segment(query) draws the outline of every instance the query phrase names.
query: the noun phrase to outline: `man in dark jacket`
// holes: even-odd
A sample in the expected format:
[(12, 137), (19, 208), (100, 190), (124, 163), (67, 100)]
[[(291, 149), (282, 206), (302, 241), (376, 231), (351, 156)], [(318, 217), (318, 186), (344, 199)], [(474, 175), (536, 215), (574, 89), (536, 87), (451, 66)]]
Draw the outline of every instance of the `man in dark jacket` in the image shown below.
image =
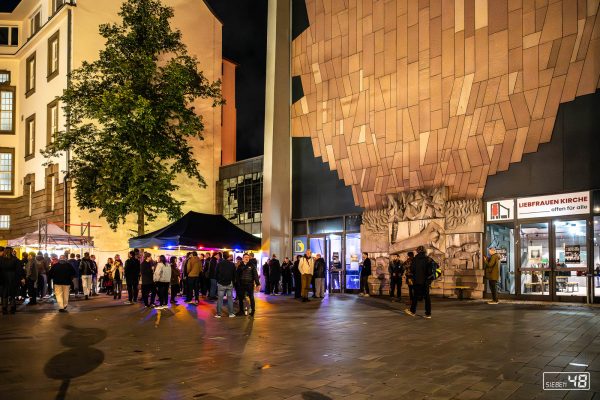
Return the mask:
[[(144, 260), (140, 266), (142, 297), (144, 304), (147, 308), (154, 307), (155, 305), (156, 291), (156, 287), (154, 283), (153, 276), (153, 264), (151, 255), (148, 253), (144, 253)], [(148, 302), (148, 295), (151, 295), (150, 302)]]
[(372, 275), (371, 265), (371, 261), (369, 257), (368, 258), (368, 253), (364, 252), (363, 255), (363, 263), (360, 275), (360, 291), (359, 296), (369, 297), (370, 290), (369, 289), (368, 277)]
[(13, 314), (16, 312), (16, 299), (18, 290), (19, 282), (23, 282), (24, 278), (23, 270), (20, 266), (20, 260), (13, 255), (13, 250), (12, 247), (0, 248), (0, 293), (2, 300), (2, 313), (5, 314), (9, 313), (8, 306), (10, 301), (10, 313)]
[(409, 293), (409, 301), (408, 305), (412, 304), (412, 302), (414, 295), (413, 280), (413, 276), (411, 268), (412, 262), (414, 259), (414, 253), (411, 251), (407, 253), (407, 259), (403, 263), (404, 270), (405, 276), (405, 280), (407, 284)]
[(128, 299), (124, 304), (133, 304), (137, 302), (138, 296), (138, 286), (140, 274), (140, 270), (141, 266), (139, 260), (135, 257), (135, 253), (132, 251), (129, 252), (129, 257), (126, 261), (124, 267), (124, 273), (127, 285)]
[(271, 259), (269, 263), (269, 278), (270, 292), (274, 295), (279, 296), (279, 285), (281, 277), (281, 267), (280, 263), (275, 254), (273, 254)]
[(94, 273), (94, 264), (90, 258), (89, 252), (84, 252), (84, 258), (80, 261), (79, 268), (80, 273), (82, 282), (83, 291), (86, 301), (91, 296), (92, 288), (92, 277)]
[(69, 257), (68, 263), (70, 264), (73, 269), (75, 273), (72, 280), (73, 290), (76, 297), (77, 297), (80, 289), (79, 284), (79, 267), (80, 261), (76, 260), (75, 255), (74, 253), (71, 253)]
[(394, 301), (394, 294), (397, 293), (397, 300), (401, 301), (402, 276), (404, 272), (404, 267), (401, 262), (397, 254), (394, 254), (388, 268), (390, 276), (390, 291), (389, 295), (392, 301)]
[(313, 276), (315, 280), (315, 289), (314, 298), (323, 298), (324, 296), (325, 277), (326, 273), (326, 268), (325, 261), (320, 254), (317, 254), (315, 258), (314, 267), (314, 271)]
[(76, 272), (72, 265), (67, 262), (65, 256), (61, 255), (58, 263), (50, 269), (50, 278), (54, 284), (54, 290), (59, 308), (59, 312), (67, 312), (66, 310), (69, 300), (69, 292), (71, 283), (76, 276)]
[(293, 276), (294, 284), (294, 296), (297, 300), (298, 299), (302, 298), (301, 291), (302, 287), (301, 286), (301, 273), (299, 269), (299, 265), (301, 257), (300, 255), (297, 255), (292, 267), (291, 270)]
[(264, 291), (265, 295), (267, 295), (271, 294), (270, 276), (269, 265), (270, 259), (266, 259), (268, 260), (263, 264), (262, 269), (261, 271), (264, 278)]
[(215, 318), (221, 318), (221, 314), (224, 296), (227, 295), (229, 317), (235, 317), (233, 306), (233, 289), (234, 285), (236, 268), (231, 259), (233, 257), (226, 253), (225, 253), (222, 259), (217, 266), (216, 271), (217, 290), (218, 296), (217, 306)]
[(413, 291), (414, 291), (410, 310), (406, 308), (405, 313), (411, 316), (415, 316), (418, 299), (422, 296), (425, 302), (425, 318), (430, 319), (431, 317), (431, 302), (429, 292), (429, 287), (432, 279), (433, 271), (433, 260), (427, 256), (425, 249), (422, 245), (417, 248), (417, 254), (412, 261), (411, 266), (411, 270), (413, 282)]
[(292, 264), (289, 258), (285, 257), (281, 267), (282, 273), (282, 294), (287, 295), (291, 294), (292, 286)]
[(255, 314), (255, 307), (254, 292), (255, 284), (258, 288), (260, 286), (260, 282), (257, 270), (256, 265), (252, 263), (249, 254), (244, 254), (242, 262), (238, 270), (238, 274), (237, 278), (239, 283), (240, 291), (238, 295), (239, 305), (239, 311), (237, 315), (242, 316), (244, 315), (244, 300), (247, 295), (250, 301), (250, 311), (249, 315), (252, 316)]
[(221, 253), (217, 252), (210, 258), (209, 265), (209, 277), (210, 281), (209, 298), (211, 300), (217, 300), (217, 285), (216, 274), (217, 266), (221, 258)]

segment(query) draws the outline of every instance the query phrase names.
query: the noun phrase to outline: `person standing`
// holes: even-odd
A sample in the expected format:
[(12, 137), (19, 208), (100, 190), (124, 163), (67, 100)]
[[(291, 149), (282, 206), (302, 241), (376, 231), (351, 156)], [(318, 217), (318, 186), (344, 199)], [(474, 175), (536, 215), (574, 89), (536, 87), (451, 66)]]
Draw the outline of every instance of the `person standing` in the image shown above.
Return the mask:
[(43, 299), (47, 297), (47, 290), (48, 284), (47, 273), (49, 268), (49, 264), (41, 251), (39, 251), (36, 256), (35, 260), (36, 268), (38, 272), (37, 288), (38, 288), (37, 292), (39, 298)]
[(112, 270), (113, 288), (113, 299), (121, 299), (122, 293), (122, 283), (124, 276), (124, 268), (121, 260), (119, 255), (116, 255), (115, 258)]
[(97, 288), (98, 282), (97, 278), (98, 276), (98, 264), (97, 264), (95, 255), (90, 255), (90, 259), (93, 265), (92, 284), (92, 291), (91, 295), (93, 296), (97, 296), (98, 286)]
[(37, 305), (37, 289), (38, 273), (36, 255), (34, 252), (30, 252), (28, 264), (26, 272), (26, 281), (28, 290), (29, 300), (28, 305)]
[(215, 318), (221, 318), (222, 308), (224, 296), (227, 296), (228, 310), (230, 318), (235, 317), (233, 306), (233, 289), (234, 285), (236, 268), (230, 258), (229, 254), (225, 253), (223, 258), (219, 263), (216, 270), (217, 289), (218, 297)]
[(171, 279), (171, 267), (167, 265), (166, 257), (160, 254), (159, 259), (154, 271), (153, 278), (157, 288), (159, 300), (159, 305), (158, 309), (163, 309), (168, 307), (168, 291)]
[(112, 295), (113, 291), (112, 271), (114, 262), (112, 258), (109, 257), (103, 269), (102, 285), (105, 289), (107, 295)]
[(79, 293), (80, 288), (79, 283), (79, 263), (76, 259), (74, 253), (70, 253), (68, 263), (70, 264), (74, 271), (75, 272), (75, 276), (73, 276), (72, 281), (73, 290), (75, 297), (77, 297)]
[(243, 256), (242, 263), (239, 268), (237, 278), (239, 283), (240, 291), (238, 295), (239, 307), (238, 315), (243, 316), (244, 315), (244, 300), (247, 295), (249, 297), (250, 305), (250, 310), (249, 315), (252, 316), (255, 314), (255, 302), (254, 295), (255, 285), (260, 288), (260, 282), (257, 269), (255, 264), (251, 262), (250, 255), (246, 253)]
[(394, 254), (388, 268), (390, 276), (390, 291), (389, 296), (392, 301), (394, 301), (394, 294), (396, 294), (397, 301), (401, 301), (402, 277), (404, 272), (404, 268), (397, 254)]
[(289, 258), (285, 257), (281, 267), (282, 283), (282, 294), (287, 295), (291, 294), (292, 286), (292, 264)]
[(492, 301), (489, 301), (488, 304), (498, 304), (497, 285), (499, 278), (500, 261), (497, 253), (495, 247), (490, 247), (489, 250), (490, 257), (484, 257), (484, 262), (485, 276), (488, 281), (489, 287), (492, 294)]
[(177, 265), (177, 257), (173, 256), (170, 259), (171, 275), (170, 288), (171, 292), (170, 301), (171, 305), (176, 305), (176, 297), (180, 290), (180, 271)]
[(210, 280), (209, 276), (210, 272), (210, 264), (211, 256), (209, 252), (204, 254), (200, 254), (201, 268), (201, 273), (199, 277), (199, 281), (198, 285), (199, 285), (202, 297), (206, 299), (209, 294), (210, 286)]
[(125, 263), (124, 270), (128, 295), (128, 299), (124, 304), (133, 304), (137, 302), (138, 298), (138, 288), (140, 273), (140, 263), (139, 259), (135, 257), (134, 251), (129, 251), (128, 258)]
[(313, 297), (319, 298), (324, 298), (325, 284), (326, 266), (325, 261), (320, 254), (317, 254), (315, 259), (314, 266), (315, 293)]
[(275, 254), (273, 254), (271, 259), (269, 263), (269, 275), (270, 293), (276, 296), (280, 295), (279, 294), (279, 288), (281, 276), (281, 267), (280, 262), (277, 258)]
[[(153, 265), (152, 258), (151, 254), (146, 252), (144, 255), (144, 260), (140, 266), (142, 297), (145, 307), (149, 308), (155, 306), (156, 289), (154, 284), (153, 275)], [(150, 294), (150, 302), (147, 300)]]
[(201, 261), (196, 251), (194, 251), (188, 261), (186, 265), (187, 269), (187, 290), (185, 303), (191, 303), (198, 304), (199, 300), (199, 280), (202, 270), (202, 266)]
[(267, 259), (263, 265), (261, 271), (262, 274), (264, 278), (264, 294), (266, 295), (270, 295), (271, 293), (270, 277), (268, 276), (270, 275), (269, 266), (270, 259)]
[(16, 299), (18, 292), (19, 281), (23, 282), (24, 277), (23, 274), (18, 272), (23, 270), (20, 266), (20, 260), (13, 255), (13, 250), (12, 247), (0, 248), (0, 293), (2, 300), (2, 314), (8, 314), (9, 310), (9, 302), (10, 304), (10, 313), (13, 314), (16, 312)]
[(80, 271), (84, 297), (87, 301), (91, 295), (93, 269), (94, 267), (89, 255), (89, 252), (85, 252), (83, 258), (80, 262)]
[(411, 266), (414, 259), (414, 253), (411, 251), (407, 253), (407, 259), (403, 263), (405, 274), (405, 279), (408, 287), (409, 295), (409, 305), (411, 304), (414, 296), (413, 280), (413, 276)]
[(218, 252), (213, 254), (214, 255), (210, 258), (209, 267), (209, 277), (210, 281), (209, 300), (217, 300), (217, 287), (216, 272), (218, 263), (221, 258), (221, 253)]
[(370, 293), (369, 283), (368, 280), (369, 276), (371, 276), (372, 272), (371, 265), (371, 261), (369, 257), (368, 258), (368, 253), (364, 252), (363, 254), (363, 263), (360, 275), (360, 291), (359, 296), (369, 297)]
[(73, 281), (73, 278), (77, 275), (71, 264), (66, 261), (66, 255), (61, 255), (57, 264), (51, 268), (49, 276), (53, 283), (56, 298), (59, 308), (58, 312), (67, 312), (66, 308), (67, 308), (69, 300), (69, 294), (70, 286)]
[(299, 264), (299, 270), (301, 274), (302, 300), (304, 302), (309, 302), (308, 295), (309, 289), (314, 271), (314, 260), (312, 256), (311, 250), (307, 250), (304, 256), (300, 259)]
[(431, 301), (429, 292), (429, 288), (432, 278), (434, 270), (434, 262), (426, 253), (425, 249), (422, 245), (417, 248), (417, 254), (412, 261), (411, 266), (411, 270), (413, 277), (413, 296), (410, 309), (405, 309), (405, 313), (411, 316), (415, 316), (417, 307), (418, 299), (422, 297), (425, 303), (425, 318), (430, 319), (431, 317)]
[(297, 255), (291, 269), (292, 274), (294, 283), (294, 290), (295, 298), (298, 299), (302, 298), (302, 296), (301, 273), (299, 269), (299, 264), (301, 259), (301, 255)]

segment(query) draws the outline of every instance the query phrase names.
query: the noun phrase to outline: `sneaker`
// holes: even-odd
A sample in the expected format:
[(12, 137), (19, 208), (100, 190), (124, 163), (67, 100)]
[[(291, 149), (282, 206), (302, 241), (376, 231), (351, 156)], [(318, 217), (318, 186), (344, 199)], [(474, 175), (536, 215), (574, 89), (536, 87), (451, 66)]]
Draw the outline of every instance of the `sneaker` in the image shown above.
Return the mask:
[(364, 297), (369, 297), (371, 296), (367, 293), (368, 294), (364, 294)]
[(499, 304), (499, 302), (497, 301), (490, 301), (486, 303), (492, 305)]
[(406, 314), (413, 317), (417, 315), (409, 310), (411, 309), (406, 309), (404, 310), (405, 314)]
[(57, 310), (62, 313), (64, 313), (68, 311), (64, 309), (63, 309), (61, 309)]
[(363, 293), (359, 293), (358, 295), (359, 297), (363, 297), (365, 295)]
[(216, 315), (215, 313), (214, 318), (222, 318), (221, 315), (217, 314)]
[(236, 316), (236, 314), (232, 314), (234, 313), (230, 314), (229, 313), (229, 318), (235, 318)]
[(133, 303), (129, 301), (124, 301), (124, 304), (128, 305)]
[(254, 308), (253, 310), (251, 310), (249, 314), (250, 316), (254, 316), (255, 312)]
[(427, 319), (431, 319), (432, 318), (431, 315), (425, 315), (424, 318)]

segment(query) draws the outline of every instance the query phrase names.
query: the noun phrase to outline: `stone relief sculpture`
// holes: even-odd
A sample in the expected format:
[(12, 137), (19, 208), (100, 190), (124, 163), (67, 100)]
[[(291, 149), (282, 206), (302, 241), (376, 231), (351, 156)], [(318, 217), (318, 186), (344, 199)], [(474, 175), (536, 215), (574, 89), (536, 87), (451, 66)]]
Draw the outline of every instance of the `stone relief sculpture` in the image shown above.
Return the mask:
[(446, 230), (453, 230), (463, 225), (467, 224), (469, 217), (483, 214), (482, 213), (482, 204), (480, 199), (469, 199), (465, 200), (460, 200), (448, 201), (446, 204)]
[[(435, 252), (444, 253), (445, 245), (444, 235), (443, 220), (432, 220), (431, 222), (427, 221), (407, 223), (409, 235), (389, 245), (389, 254), (396, 254), (402, 251), (409, 250), (414, 250), (421, 245)], [(411, 228), (416, 225), (422, 225), (417, 234), (410, 234)]]
[(362, 226), (368, 231), (372, 233), (377, 234), (388, 232), (388, 214), (385, 209), (375, 209), (373, 210), (367, 210), (363, 212), (362, 217)]

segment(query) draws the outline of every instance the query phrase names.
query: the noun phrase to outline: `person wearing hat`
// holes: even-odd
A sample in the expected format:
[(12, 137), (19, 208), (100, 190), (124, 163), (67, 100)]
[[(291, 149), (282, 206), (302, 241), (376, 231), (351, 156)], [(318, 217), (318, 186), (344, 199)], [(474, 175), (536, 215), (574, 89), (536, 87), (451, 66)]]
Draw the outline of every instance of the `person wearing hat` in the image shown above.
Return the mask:
[(489, 287), (492, 294), (492, 301), (488, 302), (488, 304), (498, 304), (497, 287), (497, 283), (499, 279), (500, 260), (495, 248), (490, 246), (489, 251), (490, 256), (488, 257), (484, 256), (484, 262), (485, 276), (488, 281)]

